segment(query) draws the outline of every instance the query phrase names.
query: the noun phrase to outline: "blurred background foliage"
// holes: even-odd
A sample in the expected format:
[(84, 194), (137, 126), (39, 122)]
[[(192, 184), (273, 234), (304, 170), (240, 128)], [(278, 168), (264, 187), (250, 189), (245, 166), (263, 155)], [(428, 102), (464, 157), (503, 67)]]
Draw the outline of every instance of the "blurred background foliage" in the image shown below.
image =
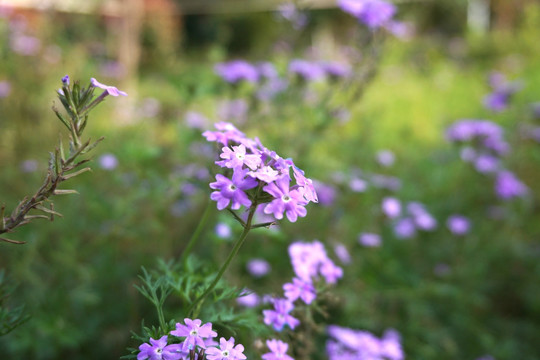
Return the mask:
[[(400, 331), (408, 359), (474, 359), (489, 353), (497, 359), (538, 359), (540, 331), (539, 244), (540, 144), (522, 136), (524, 125), (537, 125), (529, 105), (540, 100), (540, 7), (523, 3), (512, 18), (494, 16), (490, 32), (478, 33), (467, 29), (467, 1), (405, 2), (399, 5), (399, 17), (414, 24), (417, 32), (408, 42), (389, 37), (381, 39), (375, 77), (367, 84), (355, 84), (332, 93), (332, 104), (346, 104), (351, 120), (334, 124), (318, 134), (312, 130), (322, 109), (285, 98), (268, 116), (256, 111), (237, 126), (286, 157), (291, 156), (313, 178), (333, 186), (337, 194), (331, 205), (309, 206), (308, 216), (294, 224), (282, 223), (278, 230), (253, 232), (226, 277), (231, 284), (248, 287), (260, 294), (277, 293), (292, 273), (285, 251), (291, 241), (321, 239), (330, 250), (338, 243), (348, 247), (352, 260), (335, 292), (332, 323), (380, 333), (389, 327)], [(50, 109), (62, 76), (68, 74), (86, 84), (92, 76), (128, 92), (130, 97), (107, 102), (93, 113), (88, 131), (94, 139), (105, 134), (106, 140), (97, 149), (92, 172), (78, 177), (73, 185), (80, 195), (59, 198), (54, 202), (65, 218), (24, 227), (11, 237), (28, 242), (21, 246), (0, 243), (0, 266), (18, 286), (3, 304), (15, 309), (23, 304), (31, 319), (10, 334), (0, 337), (0, 348), (5, 359), (114, 359), (126, 353), (126, 346), (139, 346), (130, 340), (130, 331), (139, 331), (141, 319), (156, 320), (148, 303), (134, 289), (141, 266), (154, 267), (158, 258), (178, 259), (206, 206), (213, 163), (199, 130), (186, 126), (186, 112), (197, 111), (216, 122), (222, 102), (242, 97), (250, 103), (251, 88), (227, 86), (212, 70), (215, 63), (232, 58), (274, 62), (281, 73), (285, 72), (288, 59), (301, 56), (314, 47), (344, 43), (357, 21), (337, 9), (311, 9), (307, 28), (296, 32), (277, 20), (275, 12), (175, 15), (167, 32), (158, 15), (146, 15), (140, 25), (140, 61), (133, 73), (117, 61), (122, 19), (113, 16), (3, 9), (0, 21), (0, 80), (10, 83), (10, 91), (0, 99), (0, 200), (9, 209), (41, 183), (48, 156), (62, 130)], [(444, 140), (445, 127), (460, 118), (490, 119), (504, 127), (513, 152), (504, 161), (531, 190), (526, 198), (504, 202), (495, 198), (492, 180), (460, 161), (458, 149)], [(407, 240), (397, 239), (380, 209), (381, 199), (391, 194), (405, 201), (422, 201), (438, 221), (438, 229)], [(482, 97), (489, 92), (486, 78), (494, 69), (524, 83), (508, 110), (495, 115), (482, 106)], [(230, 220), (212, 208), (209, 223), (195, 252), (217, 266), (231, 244), (215, 235), (215, 224)], [(352, 178), (359, 173), (399, 177), (403, 186), (397, 192), (371, 187), (358, 193), (336, 178)], [(464, 237), (453, 236), (444, 225), (446, 217), (459, 212), (471, 219), (472, 231)], [(40, 41), (36, 51), (26, 55), (13, 51), (13, 32), (21, 32)], [(245, 271), (248, 260), (260, 257), (272, 263), (272, 272), (259, 280)], [(382, 234), (383, 245), (376, 248), (361, 247), (356, 238), (362, 231)], [(389, 149), (396, 155), (396, 165), (386, 168), (374, 161), (378, 150)], [(101, 154), (109, 154), (117, 160), (116, 166), (107, 166)], [(332, 91), (332, 84), (317, 84), (316, 92)], [(241, 230), (230, 222), (234, 234)]]

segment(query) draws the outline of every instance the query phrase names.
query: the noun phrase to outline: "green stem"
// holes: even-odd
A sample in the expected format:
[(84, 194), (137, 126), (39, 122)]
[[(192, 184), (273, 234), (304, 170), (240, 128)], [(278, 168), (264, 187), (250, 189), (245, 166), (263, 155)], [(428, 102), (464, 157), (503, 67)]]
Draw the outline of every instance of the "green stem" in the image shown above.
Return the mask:
[(205, 224), (206, 224), (208, 216), (210, 212), (211, 204), (212, 202), (208, 196), (208, 198), (205, 209), (194, 232), (191, 237), (187, 245), (183, 251), (181, 257), (181, 262), (185, 265), (186, 264), (188, 255), (190, 254), (193, 247), (199, 238), (200, 234), (201, 234)]
[(251, 225), (254, 214), (257, 207), (257, 203), (254, 203), (251, 208), (247, 219), (246, 224), (242, 233), (238, 239), (235, 243), (233, 248), (229, 254), (225, 262), (221, 267), (218, 273), (210, 285), (201, 296), (196, 299), (191, 306), (188, 311), (188, 317), (192, 318), (196, 318), (205, 299), (212, 291), (217, 284), (236, 255), (243, 244), (248, 234), (252, 227)]

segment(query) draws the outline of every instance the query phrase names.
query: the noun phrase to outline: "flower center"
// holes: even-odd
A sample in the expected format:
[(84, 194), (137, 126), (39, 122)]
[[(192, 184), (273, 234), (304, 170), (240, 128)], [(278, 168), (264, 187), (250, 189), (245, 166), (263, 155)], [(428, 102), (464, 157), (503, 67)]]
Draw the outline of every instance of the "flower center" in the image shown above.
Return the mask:
[(245, 155), (240, 153), (237, 153), (236, 156), (239, 160), (243, 160), (245, 157)]
[(291, 199), (289, 195), (283, 195), (282, 197), (282, 201), (285, 202), (289, 202)]
[(229, 186), (229, 190), (234, 191), (238, 188), (233, 184), (232, 184), (230, 185)]
[(199, 335), (198, 334), (197, 330), (193, 329), (195, 330), (191, 330), (190, 333), (190, 335), (195, 336)]
[(229, 355), (229, 351), (227, 350), (223, 351), (222, 352), (222, 356), (224, 357), (228, 357)]

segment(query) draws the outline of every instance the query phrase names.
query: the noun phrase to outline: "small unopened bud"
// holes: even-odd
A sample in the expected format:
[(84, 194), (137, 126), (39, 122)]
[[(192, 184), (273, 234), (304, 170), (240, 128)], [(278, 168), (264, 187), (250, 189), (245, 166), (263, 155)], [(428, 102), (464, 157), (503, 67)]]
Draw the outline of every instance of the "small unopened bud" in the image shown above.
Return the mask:
[(62, 79), (62, 83), (66, 86), (69, 86), (70, 84), (70, 80), (69, 75), (65, 75)]

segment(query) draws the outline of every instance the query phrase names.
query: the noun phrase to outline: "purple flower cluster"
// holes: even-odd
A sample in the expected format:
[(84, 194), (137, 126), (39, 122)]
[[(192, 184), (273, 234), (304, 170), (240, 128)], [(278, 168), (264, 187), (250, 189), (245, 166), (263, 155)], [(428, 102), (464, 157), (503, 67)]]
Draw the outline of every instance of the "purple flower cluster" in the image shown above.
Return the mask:
[(490, 75), (488, 83), (489, 82), (492, 92), (484, 97), (483, 102), (485, 107), (490, 110), (496, 112), (500, 112), (506, 109), (513, 94), (520, 90), (522, 86), (520, 82), (508, 82), (504, 74), (495, 72)]
[(382, 338), (378, 338), (369, 332), (351, 329), (334, 325), (329, 325), (327, 331), (331, 338), (326, 342), (326, 350), (329, 360), (355, 360), (359, 359), (372, 360), (402, 360), (405, 358), (399, 334), (394, 330), (390, 330), (386, 331)]
[(235, 339), (231, 337), (229, 340), (221, 337), (219, 347), (213, 338), (217, 337), (217, 333), (212, 330), (212, 323), (207, 323), (201, 326), (202, 322), (199, 318), (194, 320), (186, 318), (184, 324), (176, 323), (176, 330), (171, 331), (170, 335), (176, 338), (183, 338), (183, 342), (168, 344), (168, 334), (157, 340), (151, 338), (148, 343), (140, 344), (137, 360), (188, 360), (190, 357), (190, 351), (198, 351), (204, 349), (208, 360), (243, 360), (247, 358), (243, 353), (244, 349), (243, 345), (239, 344), (235, 345)]
[(501, 164), (501, 158), (509, 152), (509, 146), (504, 139), (504, 132), (502, 128), (490, 121), (484, 120), (462, 120), (453, 124), (447, 129), (446, 136), (451, 142), (471, 143), (462, 149), (461, 156), (464, 161), (474, 163), (476, 170), (482, 173), (493, 173), (495, 177), (495, 192), (498, 197), (504, 200), (508, 200), (517, 197), (523, 197), (527, 192), (527, 187), (510, 171), (503, 168)]
[(332, 284), (336, 283), (338, 279), (343, 276), (343, 270), (339, 267), (328, 257), (323, 245), (320, 241), (315, 241), (310, 243), (302, 242), (294, 242), (289, 247), (289, 253), (292, 265), (297, 278), (306, 282), (310, 282), (314, 279), (318, 279), (321, 275), (327, 283)]
[(290, 222), (295, 222), (298, 217), (304, 217), (307, 213), (305, 206), (310, 202), (319, 202), (311, 179), (305, 177), (303, 171), (294, 165), (292, 160), (282, 158), (274, 152), (264, 147), (258, 139), (253, 140), (248, 138), (230, 123), (221, 122), (214, 125), (218, 131), (207, 131), (202, 134), (208, 141), (220, 143), (224, 146), (220, 155), (221, 160), (215, 163), (233, 174), (230, 178), (220, 174), (216, 175), (216, 182), (210, 183), (210, 187), (215, 190), (211, 195), (211, 199), (217, 202), (218, 209), (222, 210), (230, 205), (232, 210), (237, 210), (244, 206), (248, 208), (254, 203), (265, 203), (264, 214), (272, 214), (278, 221), (286, 215)]
[(352, 69), (349, 64), (336, 61), (331, 62), (317, 61), (311, 61), (303, 59), (293, 59), (289, 64), (288, 69), (289, 73), (297, 76), (306, 81), (314, 81), (321, 80), (328, 76), (330, 79), (347, 78), (352, 75)]
[(404, 208), (398, 199), (390, 197), (382, 199), (382, 211), (387, 217), (394, 220), (394, 232), (396, 236), (401, 239), (407, 239), (415, 236), (417, 230), (432, 231), (436, 229), (437, 225), (437, 221), (425, 208), (423, 204), (416, 202), (410, 202)]
[(498, 197), (504, 200), (509, 200), (516, 197), (521, 197), (526, 195), (528, 191), (527, 186), (520, 181), (513, 173), (507, 170), (499, 172), (496, 177), (495, 184), (495, 191)]
[(484, 173), (489, 173), (497, 171), (500, 166), (500, 158), (509, 152), (509, 145), (504, 139), (504, 131), (499, 125), (487, 120), (476, 120), (464, 119), (453, 124), (446, 130), (446, 136), (449, 141), (469, 144), (462, 151), (462, 160), (473, 163), (477, 171)]
[(348, 13), (355, 17), (362, 23), (372, 30), (381, 28), (385, 28), (398, 36), (405, 34), (404, 24), (394, 20), (393, 18), (397, 10), (393, 4), (389, 2), (381, 0), (338, 0), (337, 4), (343, 11)]
[(242, 60), (234, 60), (229, 62), (221, 63), (217, 64), (214, 69), (216, 73), (220, 76), (226, 81), (230, 83), (237, 83), (241, 81), (246, 81), (252, 83), (256, 83), (259, 79), (259, 73), (256, 67), (250, 63), (246, 61)]

